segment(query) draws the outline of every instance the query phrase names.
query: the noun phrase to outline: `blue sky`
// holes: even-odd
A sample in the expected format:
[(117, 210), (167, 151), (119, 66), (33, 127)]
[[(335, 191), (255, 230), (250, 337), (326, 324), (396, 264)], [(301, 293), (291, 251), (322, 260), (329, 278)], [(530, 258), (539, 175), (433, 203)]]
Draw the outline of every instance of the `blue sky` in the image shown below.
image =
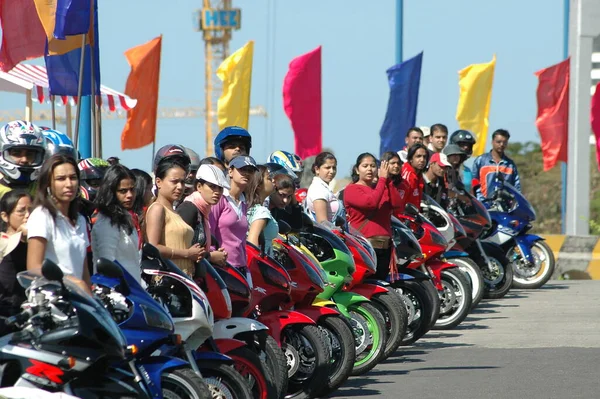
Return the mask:
[[(234, 7), (242, 9), (242, 29), (234, 32), (230, 47), (232, 52), (250, 40), (255, 40), (251, 105), (268, 107), (269, 118), (251, 117), (249, 129), (254, 139), (252, 154), (261, 162), (273, 149), (293, 150), (293, 133), (282, 106), (282, 84), (290, 59), (323, 45), (323, 145), (334, 149), (339, 158), (339, 177), (347, 175), (356, 156), (363, 151), (377, 152), (379, 147), (379, 131), (385, 115), (388, 93), (385, 70), (395, 63), (395, 0), (377, 0), (369, 9), (362, 0), (233, 0)], [(447, 124), (451, 131), (457, 128), (455, 114), (458, 95), (457, 71), (472, 63), (489, 62), (496, 53), (497, 59), (490, 118), (490, 129), (507, 128), (516, 141), (539, 141), (534, 122), (536, 114), (535, 90), (537, 82), (533, 72), (563, 60), (563, 0), (404, 0), (404, 57), (408, 58), (424, 50), (417, 125)], [(130, 69), (122, 53), (163, 33), (160, 93), (160, 106), (202, 106), (204, 99), (204, 46), (201, 33), (193, 30), (192, 13), (202, 5), (201, 0), (154, 0), (136, 1), (103, 0), (99, 6), (102, 83), (122, 92)], [(157, 147), (174, 142), (189, 146), (204, 155), (204, 121), (200, 119), (162, 119), (158, 121)], [(152, 155), (150, 146), (137, 150), (121, 152), (120, 136), (125, 120), (103, 120), (104, 157), (118, 155), (127, 166), (149, 169)], [(3, 93), (0, 99), (1, 109), (20, 109), (25, 105), (23, 96)], [(275, 12), (275, 23), (269, 23), (269, 4)], [(274, 51), (270, 51), (269, 31), (274, 32)], [(271, 141), (266, 139), (268, 129), (273, 132)]]

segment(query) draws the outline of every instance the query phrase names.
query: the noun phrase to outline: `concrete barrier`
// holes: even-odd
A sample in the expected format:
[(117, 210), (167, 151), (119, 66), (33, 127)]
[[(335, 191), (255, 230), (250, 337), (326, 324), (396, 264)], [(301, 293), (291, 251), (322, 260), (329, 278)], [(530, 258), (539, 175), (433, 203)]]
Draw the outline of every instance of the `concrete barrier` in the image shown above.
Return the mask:
[(543, 235), (554, 254), (557, 264), (553, 278), (558, 279), (587, 279), (600, 280), (600, 237), (596, 236), (578, 236), (556, 235)]

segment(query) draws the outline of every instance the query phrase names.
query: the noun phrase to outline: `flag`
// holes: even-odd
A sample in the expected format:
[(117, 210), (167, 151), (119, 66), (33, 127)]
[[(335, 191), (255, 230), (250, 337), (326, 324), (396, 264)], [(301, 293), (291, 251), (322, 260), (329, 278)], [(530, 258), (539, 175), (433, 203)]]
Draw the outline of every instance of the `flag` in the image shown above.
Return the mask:
[(473, 155), (476, 156), (483, 154), (486, 145), (489, 122), (489, 115), (496, 58), (495, 55), (490, 63), (474, 64), (468, 66), (459, 72), (459, 89), (460, 91), (457, 109), (456, 118), (460, 128), (470, 131), (477, 136), (477, 141), (473, 149)]
[(0, 49), (0, 70), (7, 72), (23, 61), (44, 56), (46, 42), (44, 29), (37, 16), (34, 0), (0, 0), (0, 22), (2, 30), (2, 43)]
[(596, 141), (596, 152), (597, 164), (600, 171), (600, 82), (596, 87), (596, 89), (591, 101), (591, 123), (592, 129), (594, 133)]
[(536, 125), (540, 134), (544, 171), (552, 169), (558, 161), (567, 162), (568, 146), (568, 133), (570, 61), (568, 57), (566, 60), (554, 65), (536, 72), (535, 73), (539, 81), (536, 93), (538, 107)]
[(416, 124), (416, 118), (423, 51), (414, 57), (392, 67), (387, 70), (388, 80), (390, 91), (388, 106), (384, 122), (380, 132), (380, 154), (389, 151), (397, 152), (405, 146), (405, 136), (407, 131)]
[(294, 134), (295, 142), (294, 152), (302, 159), (316, 155), (322, 151), (322, 111), (321, 88), (321, 45), (315, 49), (292, 60), (289, 65), (289, 69), (285, 77), (283, 87), (283, 104), (285, 112), (290, 120)]
[(159, 36), (146, 43), (128, 50), (124, 53), (131, 68), (124, 93), (132, 98), (137, 99), (137, 106), (127, 112), (127, 121), (121, 136), (121, 149), (137, 149), (154, 142), (155, 138), (157, 114), (162, 36)]
[(238, 126), (248, 130), (250, 104), (251, 82), (252, 73), (253, 53), (254, 42), (250, 41), (232, 54), (221, 63), (217, 70), (217, 75), (223, 83), (223, 91), (218, 101), (217, 106), (218, 124), (220, 129), (230, 126)]
[(85, 34), (89, 31), (91, 19), (91, 10), (93, 3), (89, 0), (57, 0), (54, 33), (54, 37), (58, 39), (64, 40), (69, 36)]
[[(45, 59), (48, 76), (50, 94), (61, 96), (78, 96), (79, 73), (81, 60), (82, 45), (85, 37), (84, 69), (83, 73), (82, 96), (100, 94), (100, 71), (98, 33), (98, 23), (97, 0), (71, 1), (70, 6), (87, 4), (90, 20), (88, 25), (89, 29), (87, 35), (67, 36), (67, 40), (60, 40), (53, 37), (56, 26), (57, 10), (59, 0), (35, 0), (39, 17), (46, 32), (47, 44)], [(81, 26), (81, 22), (66, 18), (61, 22), (63, 31), (72, 32), (71, 25)], [(92, 75), (92, 58), (93, 62), (93, 78)], [(92, 81), (94, 86), (92, 91)]]

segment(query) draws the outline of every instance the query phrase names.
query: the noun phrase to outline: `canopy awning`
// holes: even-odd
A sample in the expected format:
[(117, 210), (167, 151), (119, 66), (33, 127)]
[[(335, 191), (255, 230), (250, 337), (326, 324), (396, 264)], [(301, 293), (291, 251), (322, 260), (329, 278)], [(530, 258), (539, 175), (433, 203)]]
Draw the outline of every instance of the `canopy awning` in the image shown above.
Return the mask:
[[(31, 92), (32, 99), (40, 103), (50, 102), (49, 86), (46, 68), (44, 66), (27, 64), (19, 64), (8, 72), (4, 72), (0, 71), (0, 91), (27, 94)], [(100, 98), (101, 104), (104, 108), (112, 112), (119, 110), (130, 110), (137, 104), (137, 100), (129, 97), (108, 87), (101, 85), (101, 94)], [(59, 105), (76, 104), (77, 97), (57, 96), (54, 101)]]

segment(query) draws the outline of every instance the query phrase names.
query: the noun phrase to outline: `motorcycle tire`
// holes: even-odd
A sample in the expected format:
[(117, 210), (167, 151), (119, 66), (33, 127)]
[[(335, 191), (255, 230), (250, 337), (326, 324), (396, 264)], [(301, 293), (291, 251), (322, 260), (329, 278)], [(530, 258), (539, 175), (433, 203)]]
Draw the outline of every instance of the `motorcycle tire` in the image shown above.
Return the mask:
[[(351, 316), (351, 322), (355, 331), (355, 341), (358, 349), (352, 372), (353, 376), (361, 375), (369, 371), (377, 365), (382, 359), (385, 351), (386, 339), (386, 332), (385, 321), (383, 316), (378, 309), (368, 302), (362, 302), (348, 306), (348, 311)], [(356, 335), (359, 330), (361, 331), (361, 336)]]
[[(498, 276), (490, 276), (490, 273), (487, 268), (487, 264), (482, 271), (486, 287), (484, 294), (484, 298), (489, 299), (502, 299), (509, 291), (513, 282), (513, 268), (505, 254), (500, 247), (488, 247), (486, 250), (486, 254), (488, 258), (494, 265), (497, 270)], [(490, 282), (490, 278), (494, 278), (494, 282)]]
[(467, 278), (461, 270), (457, 268), (443, 270), (441, 273), (442, 284), (445, 290), (442, 295), (440, 316), (433, 328), (437, 330), (446, 330), (454, 328), (462, 322), (467, 316), (471, 309), (472, 294), (469, 282)]
[(474, 309), (479, 303), (483, 297), (484, 293), (484, 281), (482, 272), (478, 265), (471, 259), (467, 257), (461, 257), (457, 258), (451, 258), (447, 261), (458, 266), (463, 273), (468, 277), (472, 292), (472, 296), (471, 309)]
[[(508, 251), (507, 256), (509, 260), (516, 259), (511, 263), (513, 271), (513, 287), (521, 289), (536, 289), (542, 287), (553, 275), (555, 268), (555, 258), (553, 252), (546, 242), (542, 241), (536, 241), (532, 246), (532, 250), (534, 258), (534, 262), (540, 261), (546, 263), (540, 267), (534, 276), (523, 276), (520, 264), (521, 255), (515, 256), (515, 253), (519, 253), (513, 247)], [(547, 261), (539, 260), (540, 256), (535, 253), (536, 250), (541, 252)]]
[(323, 397), (334, 391), (346, 381), (351, 374), (356, 355), (354, 335), (347, 322), (341, 318), (345, 316), (327, 316), (319, 320), (318, 324), (319, 328), (325, 329), (325, 333), (330, 342), (331, 350), (329, 369), (328, 382), (326, 387), (316, 393), (316, 397)]
[(371, 299), (371, 304), (375, 306), (383, 315), (386, 326), (386, 344), (382, 360), (387, 359), (391, 354), (395, 352), (402, 343), (402, 340), (406, 332), (407, 322), (407, 311), (402, 299), (399, 295), (397, 295), (391, 287), (389, 292), (374, 295)]
[(252, 399), (253, 395), (245, 379), (231, 366), (221, 363), (203, 360), (197, 363), (201, 373), (208, 386), (208, 390), (211, 398), (218, 399), (224, 398), (233, 399)]
[(436, 322), (439, 317), (441, 303), (440, 298), (440, 294), (433, 281), (431, 280), (427, 280), (419, 283), (424, 287), (430, 298), (432, 305), (432, 312), (429, 319), (428, 330), (432, 329)]
[(288, 389), (285, 398), (304, 399), (313, 398), (319, 390), (326, 386), (329, 378), (328, 372), (329, 366), (329, 353), (328, 344), (319, 329), (314, 325), (293, 325), (282, 330), (282, 348), (288, 360), (288, 374), (289, 372)]
[(273, 337), (267, 336), (265, 343), (265, 362), (268, 369), (274, 380), (274, 384), (276, 388), (276, 398), (283, 399), (287, 393), (288, 381), (288, 373), (287, 360), (284, 353)]
[(161, 378), (161, 382), (162, 394), (164, 399), (212, 399), (210, 388), (207, 382), (203, 379), (191, 369), (177, 369), (162, 373)]
[(429, 324), (433, 310), (433, 304), (431, 300), (431, 295), (427, 292), (425, 287), (414, 281), (395, 281), (392, 285), (397, 292), (403, 297), (409, 316), (407, 330), (402, 342), (403, 346), (411, 345), (423, 336), (429, 331)]
[(254, 399), (267, 399), (276, 398), (278, 394), (276, 386), (271, 372), (256, 353), (247, 347), (239, 347), (227, 353), (227, 356), (231, 357), (234, 361), (234, 367), (245, 379), (251, 390)]

